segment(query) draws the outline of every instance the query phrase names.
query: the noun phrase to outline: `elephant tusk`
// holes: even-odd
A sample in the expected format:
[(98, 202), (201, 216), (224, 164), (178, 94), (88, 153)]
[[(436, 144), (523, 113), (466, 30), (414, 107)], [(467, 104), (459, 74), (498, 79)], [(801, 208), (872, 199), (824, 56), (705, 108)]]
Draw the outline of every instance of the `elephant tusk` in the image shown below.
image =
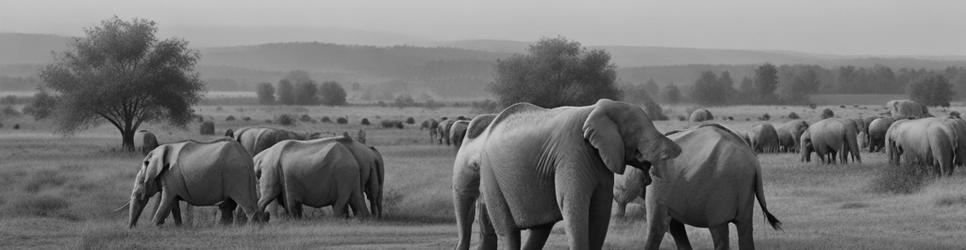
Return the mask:
[(122, 211), (130, 206), (130, 202), (128, 202), (123, 205), (113, 210), (114, 212), (118, 212)]

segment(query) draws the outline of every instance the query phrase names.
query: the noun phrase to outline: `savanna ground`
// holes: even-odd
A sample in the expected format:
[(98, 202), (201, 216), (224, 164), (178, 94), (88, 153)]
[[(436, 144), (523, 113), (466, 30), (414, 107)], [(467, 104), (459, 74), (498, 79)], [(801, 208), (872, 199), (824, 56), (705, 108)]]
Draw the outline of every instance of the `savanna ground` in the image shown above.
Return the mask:
[[(386, 217), (381, 219), (344, 219), (322, 216), (319, 209), (302, 221), (274, 221), (262, 226), (220, 226), (213, 224), (209, 211), (197, 210), (194, 226), (175, 227), (171, 218), (160, 228), (149, 225), (149, 211), (142, 215), (138, 228), (128, 229), (126, 225), (127, 213), (112, 210), (127, 201), (141, 155), (117, 151), (120, 141), (116, 129), (103, 126), (69, 137), (52, 134), (51, 124), (27, 117), (5, 118), (0, 133), (0, 239), (3, 248), (80, 248), (95, 249), (166, 248), (224, 248), (239, 249), (296, 248), (371, 249), (445, 249), (453, 247), (456, 240), (456, 229), (451, 205), (450, 178), (455, 148), (429, 143), (427, 132), (419, 130), (417, 123), (431, 117), (473, 115), (468, 108), (442, 108), (433, 110), (414, 108), (349, 107), (345, 108), (265, 106), (201, 106), (195, 108), (207, 118), (216, 121), (216, 134), (222, 134), (225, 129), (246, 126), (280, 126), (264, 122), (279, 114), (309, 115), (315, 120), (348, 116), (349, 124), (300, 122), (288, 130), (342, 132), (366, 129), (369, 143), (379, 148), (386, 160)], [(923, 180), (907, 177), (888, 164), (881, 153), (863, 154), (864, 163), (832, 166), (798, 162), (798, 154), (760, 154), (764, 179), (765, 194), (770, 210), (784, 222), (784, 231), (775, 231), (767, 226), (756, 204), (755, 223), (756, 245), (761, 249), (962, 249), (966, 242), (966, 170), (959, 170), (955, 176), (941, 180)], [(783, 116), (793, 111), (807, 120), (814, 120), (824, 107), (815, 109), (799, 106), (740, 106), (710, 109), (718, 122), (739, 130), (749, 128), (763, 113), (769, 113), (774, 124), (787, 121)], [(606, 244), (607, 249), (637, 249), (642, 244), (645, 226), (640, 205), (631, 204), (627, 218), (613, 218)], [(198, 124), (190, 124), (187, 130), (154, 124), (144, 127), (155, 132), (162, 143), (190, 138), (203, 139), (216, 136), (198, 136)], [(676, 119), (690, 109), (686, 106), (667, 107), (671, 121), (655, 122), (662, 131), (685, 128), (692, 125)], [(829, 107), (840, 117), (867, 116), (884, 111), (877, 106)], [(708, 230), (688, 227), (692, 243), (698, 249), (711, 248)], [(384, 129), (377, 125), (384, 119), (403, 119), (414, 116), (418, 122), (403, 129)], [(559, 222), (548, 242), (548, 248), (566, 248), (566, 237)], [(673, 241), (667, 235), (663, 248), (674, 248)], [(363, 116), (372, 121), (372, 126), (359, 125)], [(10, 128), (16, 122), (22, 126), (18, 131)], [(944, 116), (947, 111), (935, 110), (936, 116)], [(229, 114), (239, 120), (226, 123)], [(732, 247), (737, 244), (732, 226)], [(950, 110), (966, 111), (966, 107), (955, 107)]]

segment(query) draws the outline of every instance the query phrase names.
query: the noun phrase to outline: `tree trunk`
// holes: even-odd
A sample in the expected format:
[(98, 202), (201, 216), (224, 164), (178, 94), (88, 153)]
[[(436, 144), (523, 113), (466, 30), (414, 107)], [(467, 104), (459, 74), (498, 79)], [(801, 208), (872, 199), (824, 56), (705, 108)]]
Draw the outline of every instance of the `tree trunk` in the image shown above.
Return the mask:
[(126, 129), (128, 130), (123, 130), (121, 131), (122, 135), (122, 148), (127, 151), (133, 152), (135, 150), (134, 143), (134, 138), (135, 130), (133, 129)]

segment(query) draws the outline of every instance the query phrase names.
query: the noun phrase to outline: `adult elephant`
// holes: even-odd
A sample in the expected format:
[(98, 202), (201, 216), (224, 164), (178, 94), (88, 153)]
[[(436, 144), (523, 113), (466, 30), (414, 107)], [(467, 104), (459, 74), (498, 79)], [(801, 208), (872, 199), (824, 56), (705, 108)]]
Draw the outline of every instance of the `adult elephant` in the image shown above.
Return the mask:
[(946, 118), (944, 120), (948, 126), (950, 126), (953, 130), (954, 134), (952, 138), (954, 146), (954, 153), (953, 166), (963, 166), (966, 161), (966, 123), (963, 119), (957, 118)]
[(752, 126), (748, 133), (750, 144), (755, 151), (761, 153), (773, 153), (779, 151), (779, 140), (777, 131), (774, 126), (768, 123), (760, 123)]
[(385, 169), (384, 160), (381, 153), (374, 147), (365, 144), (359, 140), (355, 140), (346, 133), (341, 136), (324, 138), (320, 141), (327, 141), (339, 143), (351, 152), (357, 163), (360, 168), (360, 174), (363, 191), (369, 201), (370, 209), (370, 213), (374, 216), (381, 217), (383, 213), (383, 196), (385, 181)]
[[(470, 249), (472, 227), (474, 216), (479, 209), (480, 221), (480, 234), (482, 239), (479, 249), (496, 249), (497, 237), (487, 215), (486, 210), (482, 203), (477, 204), (480, 193), (480, 173), (479, 154), (483, 140), (478, 140), (480, 135), (489, 125), (496, 116), (495, 114), (485, 114), (476, 116), (469, 122), (462, 147), (458, 150), (453, 167), (453, 177), (452, 181), (454, 210), (456, 215), (459, 239), (456, 249)], [(541, 248), (544, 242), (535, 243), (527, 242), (528, 248)], [(532, 237), (528, 239), (547, 239), (544, 237)]]
[(777, 127), (776, 131), (778, 136), (779, 146), (781, 152), (797, 152), (800, 144), (799, 138), (800, 140), (801, 135), (809, 126), (807, 122), (803, 120), (792, 120), (781, 125)]
[(895, 119), (888, 117), (882, 117), (874, 120), (870, 123), (867, 136), (868, 136), (869, 149), (869, 153), (881, 151), (885, 145), (885, 139), (886, 133), (893, 122), (895, 122)]
[(151, 132), (147, 130), (138, 130), (134, 136), (134, 140), (135, 150), (142, 152), (143, 155), (147, 155), (152, 150), (159, 146), (158, 140), (155, 135)]
[(218, 204), (222, 212), (221, 222), (229, 225), (232, 221), (231, 211), (240, 206), (248, 217), (260, 222), (261, 213), (257, 206), (257, 198), (252, 159), (241, 145), (231, 140), (223, 139), (209, 142), (186, 141), (161, 145), (147, 155), (136, 177), (129, 203), (129, 227), (135, 226), (148, 200), (157, 193), (161, 193), (153, 219), (154, 225), (161, 225), (169, 213), (173, 214), (177, 225), (181, 225), (181, 219), (178, 201), (183, 201), (193, 206), (206, 206)]
[(930, 116), (928, 109), (926, 106), (914, 101), (910, 100), (902, 99), (904, 100), (894, 100), (888, 101), (886, 105), (889, 110), (892, 117), (896, 119), (921, 118)]
[(886, 150), (890, 163), (899, 165), (902, 159), (910, 163), (927, 165), (932, 167), (940, 176), (953, 174), (953, 160), (955, 156), (955, 144), (958, 140), (957, 135), (954, 128), (941, 118), (923, 118), (914, 120), (900, 120), (893, 123), (887, 132), (886, 141)]
[(454, 146), (458, 148), (460, 147), (467, 129), (469, 121), (463, 120), (458, 120), (453, 123), (450, 128), (450, 135), (449, 133), (450, 140)]
[(439, 144), (442, 144), (451, 145), (451, 139), (448, 135), (450, 134), (450, 128), (452, 125), (456, 120), (450, 119), (449, 120), (445, 120), (439, 123), (439, 127), (437, 129), (438, 135), (439, 133)]
[(320, 137), (321, 133), (302, 134), (287, 130), (274, 128), (254, 127), (247, 127), (234, 131), (233, 138), (240, 143), (253, 156), (281, 141), (290, 139), (297, 140), (311, 139)]
[(430, 138), (430, 142), (432, 142), (436, 141), (436, 137), (438, 136), (438, 130), (439, 122), (434, 119), (430, 119), (425, 121), (424, 121), (421, 127), (421, 129), (427, 129), (429, 133)]
[(614, 173), (623, 174), (626, 165), (646, 169), (654, 162), (673, 158), (680, 154), (680, 148), (657, 131), (647, 114), (638, 105), (601, 99), (592, 106), (543, 108), (527, 103), (514, 104), (501, 112), (475, 141), (480, 139), (475, 163), (480, 165), (481, 190), (487, 212), (500, 241), (506, 249), (520, 249), (520, 229), (534, 230), (534, 235), (547, 235), (557, 221), (564, 220), (571, 249), (601, 249), (606, 236), (612, 204)]
[(302, 205), (313, 207), (320, 207), (332, 205), (335, 216), (348, 216), (350, 207), (353, 215), (365, 217), (370, 215), (364, 200), (360, 167), (351, 151), (340, 143), (325, 139), (303, 141), (285, 140), (261, 152), (254, 157), (255, 167), (255, 174), (258, 178), (259, 192), (258, 208), (263, 211), (271, 202), (276, 201), (282, 205), (288, 214), (295, 218), (302, 218)]
[(644, 249), (658, 249), (666, 232), (670, 231), (679, 249), (691, 249), (684, 225), (710, 228), (715, 249), (727, 249), (729, 245), (729, 223), (734, 223), (738, 232), (739, 249), (754, 249), (753, 230), (754, 201), (756, 197), (767, 221), (774, 229), (780, 229), (781, 223), (767, 208), (764, 196), (760, 165), (754, 151), (743, 143), (739, 137), (728, 129), (716, 124), (707, 124), (691, 130), (670, 134), (669, 138), (681, 147), (681, 157), (670, 160), (655, 163), (650, 172), (652, 183), (646, 189), (645, 204), (648, 226)]
[(836, 118), (829, 118), (817, 122), (811, 125), (801, 136), (801, 160), (805, 162), (810, 162), (810, 156), (812, 152), (816, 153), (824, 164), (834, 164), (837, 155), (843, 164), (847, 163), (851, 154), (853, 161), (861, 162), (861, 158), (857, 141), (857, 137), (856, 128), (851, 120)]
[(700, 122), (705, 121), (712, 120), (715, 118), (714, 117), (710, 111), (706, 109), (697, 109), (690, 114), (689, 119), (690, 122)]

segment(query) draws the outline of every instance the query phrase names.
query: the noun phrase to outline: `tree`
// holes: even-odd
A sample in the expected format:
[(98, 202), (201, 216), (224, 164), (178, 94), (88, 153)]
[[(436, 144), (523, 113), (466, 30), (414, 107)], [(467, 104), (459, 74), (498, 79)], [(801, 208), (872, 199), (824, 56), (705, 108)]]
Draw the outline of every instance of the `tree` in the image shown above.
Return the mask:
[(270, 83), (264, 82), (258, 84), (256, 88), (256, 93), (258, 97), (260, 104), (270, 105), (275, 103), (275, 89)]
[(756, 90), (756, 103), (761, 104), (769, 104), (774, 103), (778, 100), (775, 92), (778, 83), (777, 79), (777, 68), (769, 62), (758, 67), (755, 71), (754, 85)]
[(295, 98), (294, 87), (291, 82), (287, 79), (283, 79), (279, 81), (277, 89), (277, 103), (285, 105), (291, 105), (295, 104)]
[(757, 91), (755, 90), (754, 81), (748, 77), (744, 77), (741, 82), (739, 88), (738, 92), (743, 96), (748, 97), (753, 97), (755, 96)]
[(332, 106), (337, 105), (346, 105), (346, 92), (338, 82), (332, 81), (327, 81), (322, 83), (319, 90), (319, 94), (321, 95), (321, 104)]
[(954, 93), (951, 85), (944, 76), (936, 74), (931, 74), (920, 78), (913, 82), (909, 86), (909, 95), (910, 99), (928, 106), (936, 106), (949, 107), (949, 103)]
[(734, 81), (731, 77), (729, 71), (722, 71), (717, 81), (718, 87), (721, 91), (722, 98), (724, 99), (723, 103), (730, 101), (737, 91), (734, 88)]
[(85, 36), (73, 40), (67, 50), (54, 57), (55, 61), (41, 69), (40, 76), (49, 88), (55, 92), (56, 108), (53, 114), (59, 131), (68, 134), (92, 127), (107, 121), (116, 127), (122, 135), (122, 146), (129, 151), (134, 151), (134, 134), (143, 122), (167, 121), (173, 125), (183, 127), (191, 120), (193, 112), (191, 106), (199, 101), (205, 88), (194, 68), (200, 56), (197, 50), (189, 49), (186, 41), (173, 38), (160, 40), (156, 37), (157, 27), (155, 22), (137, 18), (127, 21), (114, 17), (102, 21), (100, 25), (85, 30)]
[(701, 105), (720, 105), (725, 103), (727, 95), (725, 93), (726, 91), (720, 83), (718, 77), (712, 71), (706, 71), (701, 74), (699, 79), (695, 81), (694, 85), (692, 87), (691, 96), (694, 101)]
[(656, 95), (660, 93), (660, 88), (657, 84), (653, 79), (650, 79), (645, 83), (644, 88), (648, 94), (652, 95)]
[(673, 83), (668, 83), (665, 87), (663, 92), (665, 97), (665, 99), (668, 103), (675, 104), (679, 102), (681, 97), (681, 95), (680, 91), (677, 86)]
[(294, 87), (294, 100), (295, 104), (302, 105), (314, 105), (319, 103), (318, 92), (318, 86), (312, 81), (302, 81), (297, 83)]
[(528, 48), (528, 55), (516, 54), (505, 59), (498, 60), (496, 68), (497, 73), (495, 82), (491, 84), (489, 90), (496, 95), (500, 105), (506, 106), (519, 102), (529, 102), (536, 105), (549, 108), (568, 105), (578, 106), (594, 104), (598, 99), (605, 98), (618, 99), (620, 92), (616, 85), (616, 66), (610, 62), (611, 56), (607, 51), (596, 49), (588, 50), (575, 41), (571, 41), (562, 37), (541, 39)]
[(46, 119), (52, 115), (56, 108), (56, 104), (57, 100), (55, 96), (50, 95), (46, 89), (40, 88), (38, 92), (34, 94), (30, 104), (25, 109), (24, 107), (25, 112), (33, 116), (37, 120)]
[(804, 103), (808, 101), (807, 97), (811, 94), (816, 93), (820, 84), (817, 74), (814, 70), (808, 69), (799, 74), (795, 75), (787, 86), (781, 89), (781, 97), (784, 103), (798, 103), (796, 104)]

